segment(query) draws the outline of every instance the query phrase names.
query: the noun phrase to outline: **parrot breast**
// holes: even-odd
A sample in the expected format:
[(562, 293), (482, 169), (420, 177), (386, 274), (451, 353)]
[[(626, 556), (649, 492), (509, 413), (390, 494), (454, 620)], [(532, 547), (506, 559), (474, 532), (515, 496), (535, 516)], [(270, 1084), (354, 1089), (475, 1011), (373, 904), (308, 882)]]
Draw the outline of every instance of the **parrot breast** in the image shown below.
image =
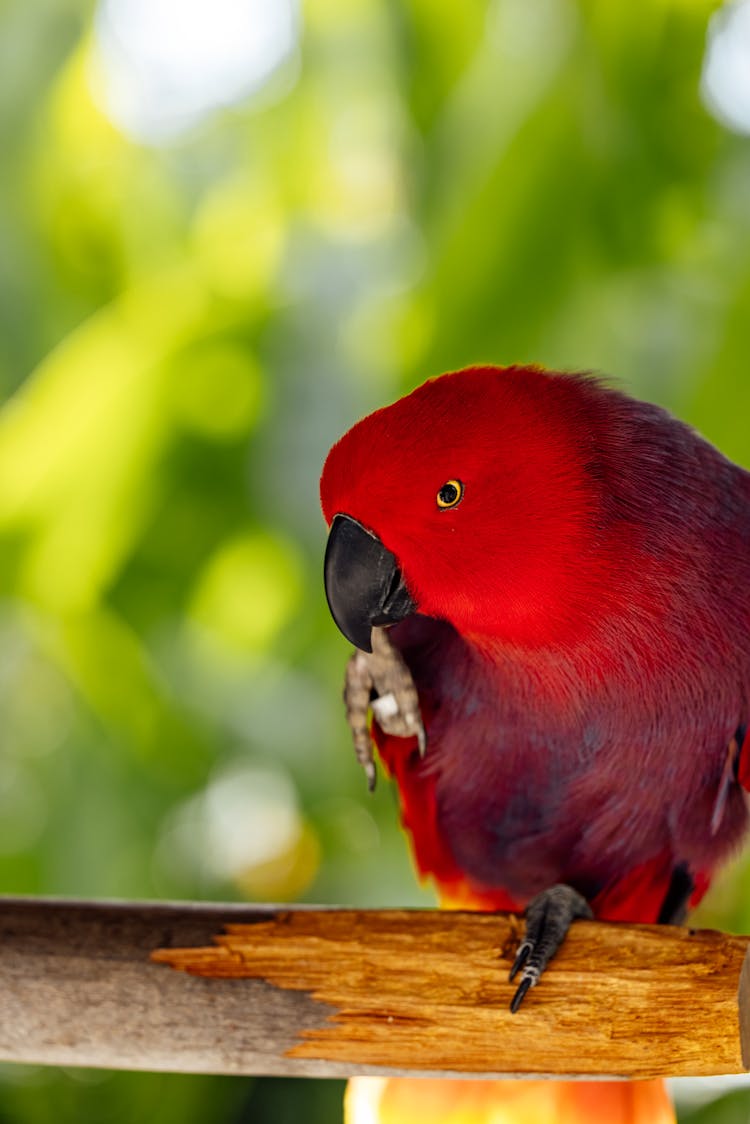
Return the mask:
[[(697, 731), (688, 714), (657, 713), (655, 698), (641, 687), (641, 702), (623, 713), (622, 701), (611, 680), (590, 675), (585, 661), (557, 652), (484, 651), (461, 637), (447, 623), (416, 616), (390, 629), (391, 640), (404, 656), (417, 686), (428, 738), (428, 753), (422, 760), (413, 741), (376, 734), (381, 757), (398, 784), (405, 826), (410, 834), (420, 874), (434, 878), (444, 899), (472, 908), (521, 909), (534, 894), (560, 881), (582, 892), (601, 918), (656, 921), (676, 865), (688, 861), (699, 892), (706, 890), (710, 871), (738, 845), (747, 825), (746, 803), (736, 784), (727, 797), (721, 833), (711, 834), (711, 817), (725, 759), (720, 748), (732, 735), (719, 707), (701, 717), (707, 732)], [(696, 769), (681, 767), (680, 754), (689, 754)], [(623, 670), (613, 681), (621, 686)]]

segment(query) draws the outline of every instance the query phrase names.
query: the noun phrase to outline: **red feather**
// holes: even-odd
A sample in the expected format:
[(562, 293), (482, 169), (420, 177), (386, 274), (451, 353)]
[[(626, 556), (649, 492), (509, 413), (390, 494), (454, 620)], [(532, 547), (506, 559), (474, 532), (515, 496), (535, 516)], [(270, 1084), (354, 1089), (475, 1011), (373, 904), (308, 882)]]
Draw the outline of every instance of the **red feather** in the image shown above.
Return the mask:
[[(378, 735), (381, 756), (397, 781), (420, 872), (433, 876), (446, 893), (486, 908), (522, 906), (533, 894), (561, 880), (579, 889), (601, 917), (656, 921), (676, 866), (688, 868), (700, 894), (716, 866), (736, 848), (747, 826), (748, 751), (739, 756), (739, 778), (725, 770), (728, 745), (747, 724), (750, 666), (750, 476), (669, 414), (581, 376), (557, 375), (530, 368), (481, 368), (442, 376), (359, 423), (332, 448), (320, 490), (326, 519), (345, 512), (374, 532), (395, 555), (419, 613), (390, 630), (415, 679), (428, 731), (428, 752), (422, 761), (411, 742)], [(465, 493), (456, 508), (440, 510), (435, 494), (450, 479), (460, 479)]]

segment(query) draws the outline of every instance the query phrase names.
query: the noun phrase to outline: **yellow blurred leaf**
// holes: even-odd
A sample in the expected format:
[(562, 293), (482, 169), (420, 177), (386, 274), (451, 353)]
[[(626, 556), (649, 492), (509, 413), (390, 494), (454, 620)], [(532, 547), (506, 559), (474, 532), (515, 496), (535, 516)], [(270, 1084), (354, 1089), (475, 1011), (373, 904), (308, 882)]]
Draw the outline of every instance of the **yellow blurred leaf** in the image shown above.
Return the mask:
[(291, 545), (266, 532), (249, 532), (224, 543), (207, 564), (199, 578), (192, 604), (191, 616), (198, 625), (231, 650), (258, 653), (268, 647), (291, 618), (300, 601), (302, 588), (302, 567), (297, 552)]
[(165, 438), (168, 417), (164, 410), (165, 377), (163, 364), (166, 356), (197, 328), (205, 309), (204, 294), (188, 273), (163, 277), (128, 293), (90, 319), (58, 346), (0, 411), (0, 533), (22, 530), (27, 540), (26, 556), (21, 571), (22, 591), (33, 600), (61, 611), (79, 610), (91, 605), (125, 558), (148, 506), (153, 484), (154, 463)]

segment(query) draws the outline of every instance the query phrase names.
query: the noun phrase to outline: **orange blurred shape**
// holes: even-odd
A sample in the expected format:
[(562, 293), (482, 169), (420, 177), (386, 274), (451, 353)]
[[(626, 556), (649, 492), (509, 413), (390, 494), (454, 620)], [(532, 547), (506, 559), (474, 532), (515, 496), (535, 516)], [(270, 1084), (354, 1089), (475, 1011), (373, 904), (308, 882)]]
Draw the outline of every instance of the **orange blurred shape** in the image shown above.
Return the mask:
[(675, 1124), (675, 1115), (663, 1081), (626, 1081), (480, 1080), (356, 1077), (349, 1082), (345, 1098), (345, 1124), (417, 1124), (422, 1121), (432, 1124)]

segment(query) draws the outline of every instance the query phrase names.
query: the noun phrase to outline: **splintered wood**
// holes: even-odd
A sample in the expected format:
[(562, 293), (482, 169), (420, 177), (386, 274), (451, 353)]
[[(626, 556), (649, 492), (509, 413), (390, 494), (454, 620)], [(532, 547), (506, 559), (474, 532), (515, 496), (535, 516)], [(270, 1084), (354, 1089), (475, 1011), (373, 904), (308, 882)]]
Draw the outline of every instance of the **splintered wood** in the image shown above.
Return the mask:
[[(260, 980), (285, 993), (296, 993), (310, 1015), (310, 1004), (320, 1004), (320, 1021), (311, 1027), (309, 1018), (286, 1053), (287, 1058), (334, 1064), (348, 1072), (461, 1073), (468, 1075), (618, 1076), (635, 1078), (743, 1072), (750, 1060), (746, 1046), (744, 1066), (738, 1002), (746, 1014), (750, 1004), (750, 983), (744, 963), (750, 939), (684, 928), (581, 922), (574, 926), (559, 954), (516, 1016), (507, 1009), (513, 990), (506, 976), (522, 930), (516, 916), (418, 911), (283, 911), (252, 924), (229, 924), (209, 947), (159, 949), (152, 959), (190, 974), (221, 980)], [(747, 1043), (750, 1023), (743, 1022), (742, 1037)]]
[(424, 911), (351, 911), (193, 903), (91, 902), (0, 897), (0, 1061), (185, 1072), (343, 1077), (356, 1073), (459, 1076), (560, 1075), (651, 1077), (739, 1072), (743, 1069), (741, 1042), (750, 1043), (750, 974), (744, 965), (750, 939), (677, 928), (576, 923), (550, 968), (514, 1017), (507, 1010), (513, 990), (506, 977), (523, 925), (515, 916)]

